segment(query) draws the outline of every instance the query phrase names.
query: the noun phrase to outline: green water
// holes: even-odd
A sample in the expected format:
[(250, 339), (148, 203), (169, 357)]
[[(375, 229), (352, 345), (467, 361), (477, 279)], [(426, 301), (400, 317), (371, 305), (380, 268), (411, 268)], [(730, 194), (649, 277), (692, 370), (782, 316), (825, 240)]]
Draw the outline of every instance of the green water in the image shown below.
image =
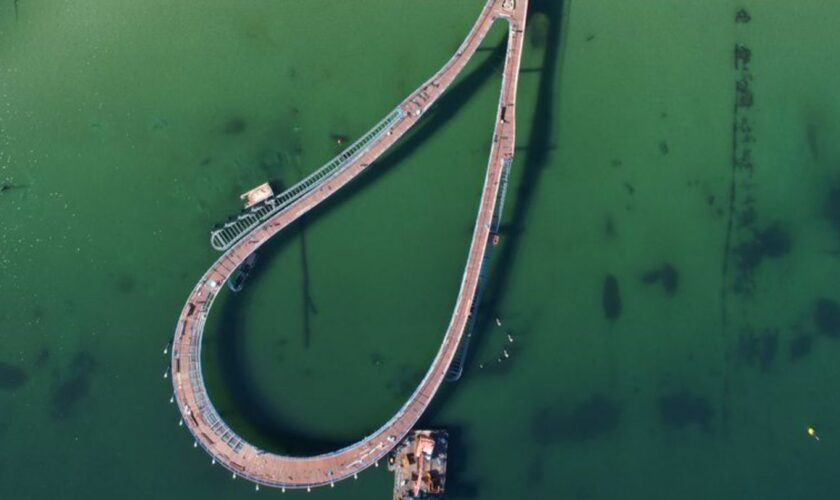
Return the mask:
[[(533, 0), (519, 93), (518, 145), (502, 235), (463, 380), (442, 390), (421, 425), (448, 428), (453, 436), (447, 498), (738, 498), (836, 498), (840, 434), (837, 377), (840, 251), (840, 113), (838, 51), (833, 35), (840, 4), (769, 1), (649, 2)], [(188, 292), (213, 259), (207, 230), (239, 208), (238, 194), (266, 180), (288, 186), (339, 152), (336, 136), (358, 137), (448, 59), (472, 24), (483, 2), (354, 0), (162, 2), (22, 0), (0, 4), (0, 181), (10, 186), (0, 198), (0, 498), (253, 498), (253, 486), (213, 466), (178, 422), (162, 352)], [(437, 350), (456, 295), (483, 178), (500, 82), (500, 27), (424, 125), (349, 188), (264, 248), (245, 292), (216, 302), (205, 341), (205, 376), (218, 409), (240, 434), (270, 449), (299, 455), (342, 446), (380, 426), (413, 390)], [(340, 499), (389, 498), (392, 478), (382, 467), (330, 489), (287, 496)], [(608, 274), (617, 280), (622, 307), (607, 319), (602, 294)], [(736, 81), (748, 76), (753, 105), (735, 109)], [(735, 44), (751, 49), (748, 69), (735, 68)], [(733, 150), (750, 150), (751, 168), (733, 168)], [(664, 268), (677, 272), (676, 285), (668, 292)], [(740, 7), (748, 10), (750, 22), (735, 22)], [(807, 437), (806, 427), (815, 426), (821, 441)]]

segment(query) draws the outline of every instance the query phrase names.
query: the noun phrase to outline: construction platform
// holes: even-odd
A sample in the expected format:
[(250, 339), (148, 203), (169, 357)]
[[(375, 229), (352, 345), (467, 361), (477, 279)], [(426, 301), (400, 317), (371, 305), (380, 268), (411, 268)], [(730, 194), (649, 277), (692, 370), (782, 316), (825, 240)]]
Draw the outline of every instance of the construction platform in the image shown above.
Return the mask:
[(395, 476), (393, 500), (428, 499), (442, 499), (445, 485), (447, 462), (448, 435), (446, 431), (417, 430), (410, 433), (403, 442), (390, 453), (388, 459), (388, 469), (394, 472)]

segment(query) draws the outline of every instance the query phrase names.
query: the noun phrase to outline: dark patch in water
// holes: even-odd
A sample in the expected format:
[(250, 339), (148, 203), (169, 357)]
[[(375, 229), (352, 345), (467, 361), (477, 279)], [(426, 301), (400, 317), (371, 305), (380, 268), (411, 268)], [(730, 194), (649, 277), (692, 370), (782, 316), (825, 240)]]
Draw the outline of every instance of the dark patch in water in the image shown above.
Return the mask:
[(613, 400), (597, 393), (569, 411), (561, 404), (542, 408), (537, 411), (532, 419), (531, 430), (532, 436), (537, 443), (545, 444), (558, 443), (578, 443), (591, 440), (611, 432), (618, 427), (621, 411), (620, 405)]
[(763, 260), (783, 257), (790, 252), (792, 245), (792, 241), (790, 235), (783, 229), (779, 223), (774, 223), (763, 230), (758, 231), (754, 231), (753, 239), (742, 244), (736, 249), (741, 269), (745, 274), (751, 273), (760, 265)]
[(68, 368), (67, 373), (53, 390), (51, 397), (52, 414), (53, 418), (62, 419), (69, 417), (79, 403), (88, 395), (92, 373), (98, 364), (93, 356), (88, 351), (81, 351), (75, 355)]
[(225, 135), (236, 135), (240, 134), (246, 130), (247, 126), (247, 122), (243, 118), (239, 117), (234, 117), (227, 120), (223, 126), (222, 130)]
[(616, 230), (614, 222), (612, 217), (608, 215), (605, 220), (604, 229), (605, 234), (610, 240), (616, 236)]
[(642, 280), (644, 284), (654, 284), (658, 282), (661, 278), (661, 269), (653, 269), (655, 270), (648, 271), (643, 274)]
[(117, 280), (117, 288), (120, 293), (125, 294), (130, 294), (135, 290), (136, 286), (136, 282), (135, 278), (131, 275), (127, 274), (122, 274)]
[(814, 319), (820, 333), (829, 337), (836, 338), (840, 338), (840, 305), (833, 300), (826, 298), (821, 298), (816, 301), (814, 313)]
[(50, 356), (50, 351), (48, 347), (44, 346), (39, 352), (35, 360), (34, 364), (36, 368), (40, 368), (46, 365), (49, 360)]
[(40, 322), (45, 316), (45, 310), (43, 307), (39, 306), (35, 306), (32, 310), (32, 319), (36, 321), (36, 322)]
[(370, 356), (371, 364), (376, 367), (381, 367), (383, 364), (383, 358), (382, 354), (377, 352), (373, 352)]
[(696, 425), (702, 430), (708, 433), (711, 429), (711, 423), (714, 413), (712, 407), (706, 398), (687, 391), (668, 393), (659, 398), (658, 405), (662, 422), (669, 427), (680, 429), (690, 425)]
[(0, 194), (8, 193), (14, 190), (24, 189), (27, 187), (26, 185), (16, 184), (9, 180), (5, 180), (0, 183)]
[(622, 303), (617, 279), (612, 275), (608, 275), (604, 281), (602, 295), (602, 304), (605, 317), (610, 320), (615, 320), (621, 315), (622, 309)]
[(659, 149), (661, 153), (661, 154), (666, 155), (669, 153), (669, 147), (666, 141), (662, 140), (659, 144)]
[(751, 19), (751, 17), (747, 10), (742, 8), (737, 11), (735, 18), (735, 22), (738, 23), (749, 23)]
[(818, 140), (818, 130), (815, 124), (806, 124), (806, 140), (810, 154), (813, 159), (818, 159), (819, 155)]
[(679, 273), (671, 264), (665, 263), (662, 268), (662, 283), (667, 295), (672, 296), (676, 293), (679, 283)]
[(536, 456), (532, 456), (528, 468), (527, 479), (529, 487), (539, 487), (544, 481), (545, 473), (543, 466), (545, 462), (545, 458), (538, 455)]
[(28, 375), (21, 367), (0, 361), (0, 389), (13, 391), (25, 385), (28, 380)]
[[(480, 489), (481, 482), (470, 476), (469, 467), (469, 451), (474, 450), (475, 446), (465, 430), (464, 425), (448, 423), (443, 426), (448, 432), (448, 451), (446, 487), (446, 498), (468, 499), (485, 498)], [(421, 424), (422, 428), (435, 428), (438, 424), (428, 425)]]
[(768, 329), (758, 335), (750, 329), (746, 329), (739, 337), (737, 352), (738, 359), (741, 363), (751, 365), (757, 363), (763, 371), (768, 371), (776, 357), (778, 350), (778, 331), (773, 329)]
[(792, 361), (796, 361), (810, 354), (813, 348), (813, 337), (805, 334), (799, 334), (791, 340), (789, 347), (789, 359)]
[(840, 237), (840, 187), (836, 187), (830, 191), (828, 201), (826, 205), (825, 216), (828, 219), (832, 226)]
[(643, 274), (642, 279), (643, 283), (649, 285), (661, 282), (664, 290), (668, 296), (674, 296), (679, 286), (679, 274), (675, 267), (669, 263), (665, 262), (660, 268), (648, 271)]

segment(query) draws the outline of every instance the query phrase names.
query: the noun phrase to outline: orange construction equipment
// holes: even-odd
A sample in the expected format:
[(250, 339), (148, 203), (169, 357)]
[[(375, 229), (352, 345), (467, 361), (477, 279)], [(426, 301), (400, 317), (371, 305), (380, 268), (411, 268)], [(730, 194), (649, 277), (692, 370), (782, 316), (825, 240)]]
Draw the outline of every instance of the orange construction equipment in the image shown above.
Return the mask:
[(418, 476), (415, 482), (412, 492), (413, 497), (417, 497), (424, 479), (428, 476), (429, 485), (431, 486), (431, 474), (427, 472), (424, 472), (424, 462), (427, 455), (430, 459), (434, 451), (435, 441), (427, 435), (419, 435), (416, 440), (414, 453), (417, 463)]

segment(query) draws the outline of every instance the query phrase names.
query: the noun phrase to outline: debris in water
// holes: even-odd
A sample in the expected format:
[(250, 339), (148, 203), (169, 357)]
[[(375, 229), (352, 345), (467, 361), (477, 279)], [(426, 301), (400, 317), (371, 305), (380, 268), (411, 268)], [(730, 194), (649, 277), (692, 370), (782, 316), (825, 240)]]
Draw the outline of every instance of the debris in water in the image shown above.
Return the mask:
[(751, 19), (751, 17), (749, 13), (748, 13), (746, 9), (740, 9), (736, 14), (735, 18), (735, 22), (738, 23), (749, 23)]

